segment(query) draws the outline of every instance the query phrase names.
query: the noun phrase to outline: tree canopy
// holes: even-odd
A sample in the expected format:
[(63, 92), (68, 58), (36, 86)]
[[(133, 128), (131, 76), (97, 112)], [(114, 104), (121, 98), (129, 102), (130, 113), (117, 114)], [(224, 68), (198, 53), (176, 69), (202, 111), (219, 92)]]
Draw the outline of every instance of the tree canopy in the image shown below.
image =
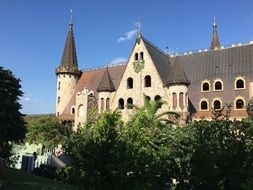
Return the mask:
[(224, 117), (210, 121), (203, 120), (190, 123), (181, 126), (173, 124), (164, 121), (157, 112), (159, 108), (158, 102), (152, 102), (152, 101), (137, 109), (133, 117), (127, 124), (123, 124), (121, 120), (121, 114), (117, 111), (113, 112), (109, 111), (102, 113), (96, 122), (87, 124), (72, 135), (67, 141), (67, 149), (73, 157), (73, 163), (68, 169), (69, 174), (72, 181), (82, 188), (89, 189), (174, 189), (178, 190), (185, 189), (195, 189), (197, 190), (208, 189), (214, 190), (219, 189), (251, 189), (253, 184), (253, 129), (252, 122), (236, 121), (231, 121)]
[(23, 93), (21, 90), (20, 79), (17, 79), (10, 70), (6, 70), (0, 66), (0, 157), (8, 159), (10, 155), (11, 146), (10, 142), (13, 141), (17, 142), (23, 139), (25, 134), (25, 127), (24, 123), (23, 116), (20, 112), (21, 106), (19, 102), (18, 102)]
[(43, 116), (37, 119), (27, 119), (27, 132), (25, 138), (26, 142), (38, 144), (40, 143), (46, 148), (50, 150), (52, 150), (58, 146), (60, 144), (64, 144), (66, 139), (70, 134), (71, 133), (71, 129), (67, 126), (63, 126), (55, 116)]

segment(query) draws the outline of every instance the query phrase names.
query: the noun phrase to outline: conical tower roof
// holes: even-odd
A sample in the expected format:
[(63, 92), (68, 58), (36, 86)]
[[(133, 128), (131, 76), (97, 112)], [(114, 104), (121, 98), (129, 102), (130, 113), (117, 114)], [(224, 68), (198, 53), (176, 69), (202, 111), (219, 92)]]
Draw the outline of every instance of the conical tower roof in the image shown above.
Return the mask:
[(176, 57), (175, 62), (168, 77), (166, 84), (166, 86), (168, 86), (176, 84), (182, 84), (189, 85), (190, 83), (190, 82), (187, 77), (185, 73), (181, 67), (180, 65), (179, 58), (180, 57)]
[(72, 17), (69, 26), (69, 28), (66, 41), (60, 65), (56, 68), (56, 74), (64, 73), (71, 74), (80, 75), (81, 73), (82, 72), (78, 69), (78, 65), (76, 52), (74, 36), (73, 30)]
[(213, 28), (212, 37), (211, 45), (210, 49), (212, 50), (219, 49), (221, 47), (219, 39), (217, 30), (217, 26), (215, 16), (214, 18)]
[(115, 88), (113, 82), (109, 73), (109, 72), (108, 68), (106, 68), (102, 78), (98, 86), (97, 91), (100, 92), (104, 91), (105, 92), (111, 92), (115, 91)]

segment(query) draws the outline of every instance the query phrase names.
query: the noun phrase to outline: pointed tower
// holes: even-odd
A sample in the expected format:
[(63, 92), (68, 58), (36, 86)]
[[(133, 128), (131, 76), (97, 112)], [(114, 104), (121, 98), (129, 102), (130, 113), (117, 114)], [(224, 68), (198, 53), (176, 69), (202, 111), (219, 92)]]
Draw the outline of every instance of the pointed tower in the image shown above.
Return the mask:
[(57, 82), (56, 111), (56, 115), (58, 115), (62, 114), (72, 95), (75, 87), (80, 77), (81, 73), (81, 72), (78, 68), (77, 58), (75, 45), (74, 36), (73, 30), (72, 15), (71, 16), (68, 32), (62, 57), (60, 65), (56, 68), (55, 72), (57, 76)]
[(170, 100), (171, 104), (170, 109), (171, 111), (175, 111), (181, 114), (181, 119), (183, 119), (183, 120), (187, 118), (188, 110), (188, 87), (190, 84), (190, 82), (187, 77), (180, 65), (180, 59), (178, 56), (175, 58), (175, 62), (172, 68), (167, 80), (166, 85), (169, 91)]
[(217, 30), (216, 18), (214, 17), (213, 29), (212, 36), (211, 46), (210, 48), (211, 50), (220, 49), (221, 46), (220, 43)]
[(115, 91), (115, 88), (112, 80), (108, 70), (108, 67), (107, 67), (99, 84), (97, 90), (99, 92), (111, 92)]
[(115, 87), (110, 75), (108, 68), (108, 66), (105, 70), (101, 80), (99, 84), (97, 89), (98, 95), (99, 101), (98, 99), (99, 107), (99, 113), (104, 112), (102, 111), (106, 110), (110, 109), (111, 100), (115, 91)]

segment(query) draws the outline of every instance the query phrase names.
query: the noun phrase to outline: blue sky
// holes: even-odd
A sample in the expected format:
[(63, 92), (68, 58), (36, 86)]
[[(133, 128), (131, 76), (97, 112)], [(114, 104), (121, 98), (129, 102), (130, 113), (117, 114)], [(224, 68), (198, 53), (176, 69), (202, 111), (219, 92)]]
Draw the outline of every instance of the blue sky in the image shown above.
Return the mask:
[(20, 101), (23, 106), (22, 112), (28, 114), (55, 113), (56, 76), (53, 71), (60, 62), (67, 33), (70, 15), (70, 9), (73, 9), (73, 22), (79, 67), (83, 69), (97, 67), (127, 59), (133, 45), (136, 34), (136, 23), (140, 17), (142, 25), (141, 29), (143, 35), (154, 44), (164, 50), (167, 45), (170, 52), (179, 52), (195, 50), (209, 47), (211, 38), (213, 15), (217, 18), (218, 31), (221, 44), (229, 44), (253, 40), (253, 0), (247, 0), (178, 0), (124, 0), (57, 0), (0, 0), (0, 65), (7, 69), (12, 70), (16, 77), (21, 78), (24, 95)]

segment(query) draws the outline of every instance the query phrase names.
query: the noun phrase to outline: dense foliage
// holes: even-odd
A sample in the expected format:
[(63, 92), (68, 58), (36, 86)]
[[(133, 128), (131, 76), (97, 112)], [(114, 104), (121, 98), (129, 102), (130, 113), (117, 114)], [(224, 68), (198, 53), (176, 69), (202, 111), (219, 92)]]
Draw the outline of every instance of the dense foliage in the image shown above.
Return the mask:
[(71, 132), (70, 128), (65, 126), (65, 127), (60, 123), (56, 117), (52, 116), (43, 116), (37, 119), (27, 119), (27, 132), (25, 136), (25, 138), (26, 142), (38, 144), (40, 143), (47, 149), (52, 150), (58, 146), (60, 144), (64, 144), (67, 138), (70, 134)]
[(117, 111), (112, 112), (108, 111), (101, 114), (99, 119), (93, 124), (88, 124), (80, 129), (69, 138), (67, 142), (67, 149), (73, 157), (73, 163), (68, 169), (68, 173), (70, 177), (70, 181), (78, 185), (80, 189), (174, 189), (178, 190), (185, 189), (252, 189), (253, 180), (253, 127), (251, 119), (241, 122), (228, 120), (227, 117), (217, 118), (212, 121), (207, 121), (203, 120), (187, 124), (183, 126), (172, 124), (167, 118), (166, 114), (160, 115), (157, 112), (160, 102), (146, 102), (143, 107), (136, 109), (135, 115), (129, 122), (124, 125), (121, 120), (121, 114)]
[(5, 70), (0, 65), (0, 157), (8, 160), (10, 156), (11, 144), (9, 143), (13, 141), (17, 142), (23, 139), (25, 134), (25, 128), (24, 123), (23, 116), (20, 112), (21, 106), (19, 102), (18, 103), (19, 97), (23, 94), (21, 90), (20, 80), (15, 77), (10, 70)]

